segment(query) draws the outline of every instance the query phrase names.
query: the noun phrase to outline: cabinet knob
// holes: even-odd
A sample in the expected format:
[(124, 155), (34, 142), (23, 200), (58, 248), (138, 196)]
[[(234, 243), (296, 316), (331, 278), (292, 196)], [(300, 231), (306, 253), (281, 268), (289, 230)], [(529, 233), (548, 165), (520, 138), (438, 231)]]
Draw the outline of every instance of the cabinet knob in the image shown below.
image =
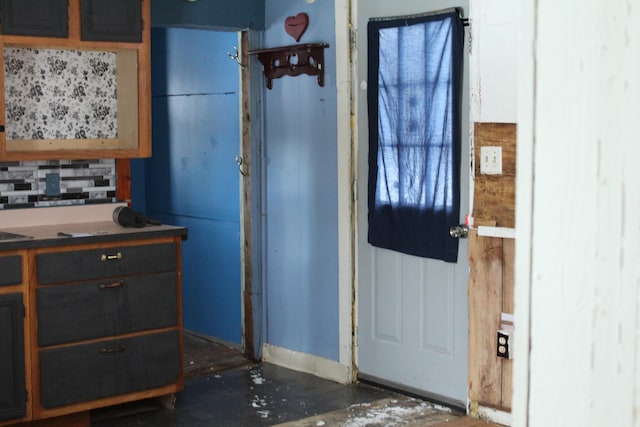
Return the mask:
[(116, 254), (109, 255), (105, 254), (102, 254), (101, 259), (103, 261), (114, 260), (118, 260), (123, 258), (121, 251)]
[(102, 354), (118, 353), (126, 351), (125, 350), (125, 345), (123, 345), (113, 348), (102, 348), (98, 351)]
[(111, 284), (101, 283), (99, 286), (100, 289), (109, 289), (123, 287), (124, 285), (124, 281), (117, 281), (119, 282), (109, 283)]

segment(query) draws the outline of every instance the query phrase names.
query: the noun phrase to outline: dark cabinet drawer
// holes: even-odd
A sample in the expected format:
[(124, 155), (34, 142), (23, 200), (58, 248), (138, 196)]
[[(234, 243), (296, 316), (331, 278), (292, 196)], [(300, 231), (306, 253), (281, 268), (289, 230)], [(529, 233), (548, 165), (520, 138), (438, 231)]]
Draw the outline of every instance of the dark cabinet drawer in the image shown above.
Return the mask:
[(39, 284), (48, 284), (115, 277), (138, 274), (175, 271), (177, 267), (177, 247), (175, 243), (119, 247), (103, 249), (80, 250), (65, 252), (41, 254), (37, 255), (37, 275)]
[(154, 388), (176, 383), (180, 374), (179, 335), (176, 330), (162, 333), (151, 334), (138, 337), (67, 347), (44, 350), (40, 352), (41, 384), (42, 404), (47, 409), (112, 396)]
[(36, 289), (39, 346), (45, 346), (159, 328), (176, 326), (178, 322), (177, 293), (177, 278), (175, 272), (130, 277), (69, 285), (60, 285)]
[(22, 257), (19, 255), (13, 255), (11, 256), (0, 256), (0, 286), (16, 285), (22, 283)]
[(22, 294), (0, 295), (0, 421), (22, 417), (27, 414), (26, 405), (25, 374), (24, 335), (24, 315)]

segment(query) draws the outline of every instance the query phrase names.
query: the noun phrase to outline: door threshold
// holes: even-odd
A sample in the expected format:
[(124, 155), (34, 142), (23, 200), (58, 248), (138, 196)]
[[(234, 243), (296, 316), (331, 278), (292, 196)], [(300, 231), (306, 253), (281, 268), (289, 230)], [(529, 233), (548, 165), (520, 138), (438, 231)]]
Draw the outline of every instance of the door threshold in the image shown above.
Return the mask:
[(447, 407), (456, 413), (465, 414), (467, 413), (466, 404), (458, 400), (405, 385), (366, 374), (358, 373), (358, 380), (364, 383), (380, 387), (424, 400)]
[(230, 341), (226, 341), (219, 338), (196, 332), (187, 329), (183, 329), (183, 333), (208, 341), (218, 344), (226, 346), (244, 353), (244, 350), (241, 345)]

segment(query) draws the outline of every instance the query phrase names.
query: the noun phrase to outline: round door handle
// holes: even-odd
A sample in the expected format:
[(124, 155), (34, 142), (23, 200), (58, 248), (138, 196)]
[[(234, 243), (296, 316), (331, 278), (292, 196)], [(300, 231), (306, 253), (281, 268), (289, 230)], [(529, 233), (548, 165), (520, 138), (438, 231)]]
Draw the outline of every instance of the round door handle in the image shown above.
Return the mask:
[(462, 225), (453, 226), (451, 227), (449, 232), (452, 238), (467, 238), (468, 236), (469, 227), (465, 224), (460, 224)]

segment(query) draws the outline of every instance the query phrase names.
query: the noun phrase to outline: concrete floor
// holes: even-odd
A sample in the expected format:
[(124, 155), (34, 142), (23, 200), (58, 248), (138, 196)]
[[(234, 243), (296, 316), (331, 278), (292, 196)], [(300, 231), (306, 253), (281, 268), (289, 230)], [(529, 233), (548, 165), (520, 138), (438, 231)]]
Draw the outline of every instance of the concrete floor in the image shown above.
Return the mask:
[(435, 406), (423, 401), (365, 384), (344, 385), (270, 364), (260, 364), (202, 376), (187, 378), (184, 390), (177, 395), (175, 410), (165, 409), (151, 401), (98, 411), (92, 413), (92, 427), (123, 427), (144, 426), (167, 427), (171, 426), (208, 427), (222, 426), (229, 427), (243, 426), (252, 427), (284, 424), (290, 426), (352, 426), (429, 425), (455, 419), (459, 416), (442, 407)]
[(176, 395), (175, 409), (166, 409), (156, 400), (141, 401), (95, 411), (91, 415), (93, 427), (132, 427), (136, 426), (173, 427), (179, 426), (198, 427), (256, 427), (265, 426), (296, 427), (339, 426), (345, 427), (422, 426), (470, 427), (491, 427), (491, 425), (456, 414), (447, 408), (367, 384), (354, 384), (344, 385), (274, 365), (249, 361), (238, 349), (208, 338), (188, 333), (184, 336), (184, 355), (185, 389)]

